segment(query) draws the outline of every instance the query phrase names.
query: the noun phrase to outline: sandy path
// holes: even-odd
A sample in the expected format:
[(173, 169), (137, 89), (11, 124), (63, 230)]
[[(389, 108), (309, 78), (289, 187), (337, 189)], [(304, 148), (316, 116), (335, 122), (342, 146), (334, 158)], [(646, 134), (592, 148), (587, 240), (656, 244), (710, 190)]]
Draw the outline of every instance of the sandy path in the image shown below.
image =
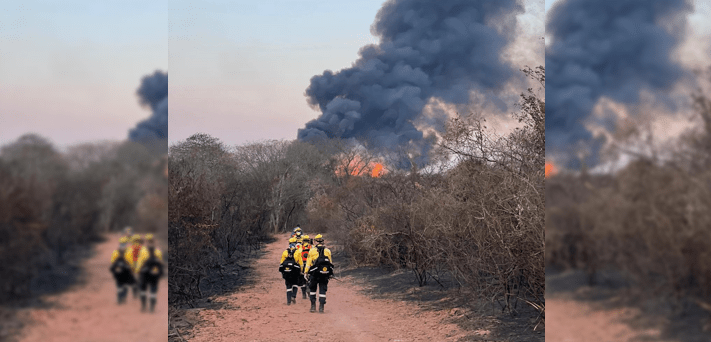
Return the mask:
[(638, 310), (629, 308), (610, 310), (602, 310), (594, 308), (591, 304), (560, 298), (546, 298), (546, 342), (621, 342), (647, 340), (659, 341), (660, 331), (651, 329), (642, 331), (633, 329), (624, 322), (638, 314)]
[(53, 304), (51, 309), (28, 308), (19, 310), (20, 317), (28, 322), (23, 330), (19, 340), (23, 342), (38, 341), (78, 342), (111, 341), (121, 342), (132, 341), (168, 341), (167, 304), (167, 284), (164, 277), (159, 284), (159, 290), (155, 313), (140, 313), (140, 299), (129, 298), (128, 303), (121, 306), (116, 305), (116, 285), (108, 269), (112, 252), (117, 247), (119, 235), (111, 234), (106, 242), (94, 246), (96, 255), (84, 262), (84, 268), (81, 282), (62, 293), (45, 297), (43, 301)]
[(443, 322), (448, 314), (444, 312), (421, 311), (415, 304), (389, 300), (375, 300), (359, 293), (359, 288), (348, 278), (330, 281), (325, 314), (309, 313), (310, 301), (302, 299), (300, 292), (297, 298), (297, 304), (286, 305), (286, 287), (277, 268), (282, 251), (286, 248), (286, 235), (279, 237), (278, 241), (266, 246), (266, 254), (252, 265), (256, 271), (257, 283), (235, 293), (216, 298), (216, 302), (227, 302), (223, 309), (211, 310), (201, 310), (199, 314), (200, 322), (193, 329), (193, 341), (307, 341), (454, 341), (467, 334), (455, 325)]

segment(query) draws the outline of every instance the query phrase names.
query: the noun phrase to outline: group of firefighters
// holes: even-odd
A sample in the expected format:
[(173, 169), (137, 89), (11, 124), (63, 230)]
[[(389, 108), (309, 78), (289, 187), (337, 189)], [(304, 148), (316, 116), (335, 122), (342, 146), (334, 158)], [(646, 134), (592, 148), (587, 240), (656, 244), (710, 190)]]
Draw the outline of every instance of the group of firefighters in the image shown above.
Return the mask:
[(129, 290), (129, 286), (133, 288), (134, 299), (140, 296), (141, 304), (141, 311), (145, 312), (148, 298), (150, 305), (150, 312), (154, 312), (157, 296), (158, 281), (163, 274), (164, 266), (161, 251), (155, 245), (153, 234), (146, 234), (144, 238), (137, 234), (132, 234), (131, 227), (125, 227), (123, 236), (119, 239), (119, 248), (113, 251), (110, 270), (116, 280), (118, 305), (125, 303)]
[(324, 244), (324, 240), (321, 234), (316, 235), (313, 240), (307, 235), (303, 234), (302, 230), (298, 224), (289, 240), (289, 246), (282, 254), (280, 264), (280, 271), (286, 283), (287, 305), (295, 304), (299, 287), (302, 291), (302, 298), (306, 299), (306, 288), (308, 287), (311, 304), (310, 312), (316, 312), (316, 297), (318, 288), (319, 306), (318, 311), (323, 314), (326, 301), (326, 293), (329, 279), (333, 276), (333, 268), (331, 252)]

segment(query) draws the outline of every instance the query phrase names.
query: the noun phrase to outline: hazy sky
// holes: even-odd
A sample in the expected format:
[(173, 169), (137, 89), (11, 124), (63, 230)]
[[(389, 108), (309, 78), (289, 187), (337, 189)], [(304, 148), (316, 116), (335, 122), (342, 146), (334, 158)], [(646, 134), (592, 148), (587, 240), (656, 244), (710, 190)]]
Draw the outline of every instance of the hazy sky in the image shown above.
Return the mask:
[(136, 1), (132, 0), (92, 1), (81, 0), (67, 1), (6, 1), (0, 1), (0, 145), (13, 141), (24, 133), (33, 132), (48, 138), (61, 148), (75, 143), (100, 140), (125, 140), (129, 129), (150, 115), (150, 110), (141, 108), (135, 94), (142, 76), (152, 73), (157, 69), (168, 71), (168, 0)]
[[(370, 27), (384, 0), (341, 1), (295, 0), (280, 0), (264, 2), (215, 0), (208, 3), (183, 0), (170, 0), (170, 61), (171, 69), (169, 142), (174, 143), (198, 132), (208, 133), (231, 145), (265, 139), (294, 139), (298, 129), (320, 114), (308, 106), (304, 94), (311, 78), (328, 69), (336, 71), (349, 66), (358, 58), (357, 52), (363, 45), (378, 42), (370, 33)], [(529, 25), (541, 27), (538, 33), (541, 37), (543, 22), (541, 0), (534, 0), (540, 9), (537, 18), (528, 13), (524, 19)]]

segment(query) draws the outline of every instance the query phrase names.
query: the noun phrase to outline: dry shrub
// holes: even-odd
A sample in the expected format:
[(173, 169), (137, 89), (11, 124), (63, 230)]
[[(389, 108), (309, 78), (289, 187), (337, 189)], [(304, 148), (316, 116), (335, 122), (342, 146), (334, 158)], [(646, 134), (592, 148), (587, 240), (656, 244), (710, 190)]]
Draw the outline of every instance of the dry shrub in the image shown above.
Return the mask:
[[(379, 178), (349, 175), (347, 171), (339, 173), (335, 181), (324, 186), (324, 191), (309, 201), (309, 223), (315, 227), (328, 227), (334, 238), (342, 241), (353, 262), (358, 265), (383, 265), (411, 270), (418, 284), (422, 286), (433, 280), (443, 285), (448, 278), (463, 290), (462, 295), (466, 299), (483, 298), (485, 303), (500, 301), (504, 310), (515, 311), (513, 300), (522, 298), (539, 305), (541, 312), (544, 305), (544, 173), (544, 103), (531, 90), (522, 96), (521, 111), (516, 116), (523, 124), (509, 136), (499, 137), (489, 133), (482, 119), (459, 116), (449, 122), (447, 133), (429, 157), (431, 162), (426, 169), (392, 170)], [(355, 148), (335, 155), (333, 164), (342, 165), (338, 158), (359, 153), (362, 160), (376, 160), (365, 151)], [(526, 70), (527, 74), (544, 83), (544, 69)], [(407, 151), (389, 165), (403, 165), (402, 155), (409, 156)]]
[(707, 123), (684, 135), (667, 160), (641, 156), (612, 175), (591, 175), (584, 172), (578, 175), (561, 175), (552, 177), (547, 183), (546, 264), (587, 270), (590, 276), (590, 282), (594, 283), (600, 270), (605, 268), (619, 271), (642, 295), (657, 298), (668, 298), (673, 304), (679, 304), (690, 298), (697, 298), (707, 302), (711, 301), (711, 229), (711, 164), (711, 124), (711, 106), (708, 97), (700, 93), (693, 95), (701, 121)]

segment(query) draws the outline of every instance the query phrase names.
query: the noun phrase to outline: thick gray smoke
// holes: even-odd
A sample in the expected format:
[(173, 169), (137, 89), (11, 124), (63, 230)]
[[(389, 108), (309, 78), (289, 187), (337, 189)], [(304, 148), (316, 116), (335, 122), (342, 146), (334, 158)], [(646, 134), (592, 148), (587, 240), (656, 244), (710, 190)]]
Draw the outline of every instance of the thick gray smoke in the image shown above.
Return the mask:
[[(298, 131), (298, 139), (305, 140), (328, 138), (352, 138), (369, 142), (369, 146), (384, 148), (413, 145), (425, 151), (430, 147), (423, 134), (413, 123), (420, 118), (424, 107), (433, 96), (452, 104), (468, 104), (472, 90), (479, 90), (488, 94), (501, 88), (515, 73), (511, 66), (500, 58), (506, 45), (513, 41), (517, 14), (524, 12), (520, 0), (484, 0), (480, 1), (462, 0), (390, 0), (380, 9), (370, 31), (380, 39), (379, 45), (364, 46), (359, 52), (360, 58), (350, 67), (337, 72), (325, 71), (322, 75), (314, 76), (306, 92), (309, 103), (319, 108), (322, 114)], [(432, 127), (441, 130), (441, 125)]]
[[(591, 114), (595, 105), (601, 97), (607, 97), (624, 104), (633, 105), (639, 102), (641, 90), (645, 89), (662, 96), (686, 73), (671, 57), (674, 48), (682, 41), (685, 18), (693, 9), (690, 1), (680, 0), (567, 0), (556, 5), (548, 15), (546, 33), (552, 37), (552, 43), (546, 50), (547, 89), (546, 138), (547, 151), (561, 151), (566, 147), (582, 143), (593, 151), (586, 162), (590, 165), (598, 163), (598, 152), (604, 141), (595, 140), (584, 124)], [(579, 160), (571, 159), (563, 162), (571, 167), (579, 167)], [(614, 120), (606, 125), (610, 130), (615, 124)]]
[(154, 74), (143, 77), (141, 84), (137, 91), (141, 105), (148, 106), (151, 108), (152, 112), (151, 116), (145, 120), (138, 123), (136, 127), (130, 130), (129, 135), (130, 140), (146, 144), (165, 143), (167, 151), (168, 121), (168, 74), (157, 70)]

